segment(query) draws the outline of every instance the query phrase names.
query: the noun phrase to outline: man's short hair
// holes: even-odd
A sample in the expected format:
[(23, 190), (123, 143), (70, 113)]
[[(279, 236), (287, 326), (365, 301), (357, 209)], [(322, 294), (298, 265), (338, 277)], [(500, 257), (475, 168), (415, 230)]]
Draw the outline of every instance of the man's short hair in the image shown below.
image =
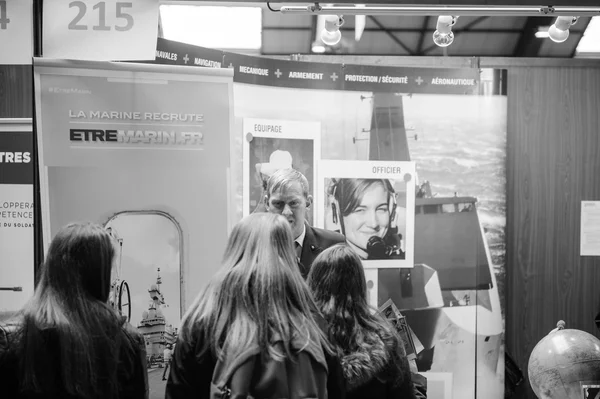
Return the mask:
[(266, 194), (268, 198), (274, 192), (289, 189), (292, 184), (299, 183), (302, 188), (304, 197), (308, 199), (309, 189), (308, 181), (302, 173), (292, 168), (287, 168), (285, 169), (280, 169), (271, 175), (266, 184)]

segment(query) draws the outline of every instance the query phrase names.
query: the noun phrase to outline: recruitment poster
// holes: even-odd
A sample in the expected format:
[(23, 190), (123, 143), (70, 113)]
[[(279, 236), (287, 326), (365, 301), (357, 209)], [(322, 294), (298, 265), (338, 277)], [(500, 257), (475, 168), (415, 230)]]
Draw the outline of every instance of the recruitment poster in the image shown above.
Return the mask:
[(0, 320), (5, 319), (23, 306), (33, 293), (34, 281), (33, 218), (33, 139), (31, 119), (5, 119), (0, 121)]
[[(234, 70), (234, 99), (236, 140), (233, 147), (235, 176), (243, 175), (243, 120), (250, 119), (320, 122), (321, 163), (336, 161), (379, 162), (414, 162), (414, 235), (412, 267), (380, 267), (366, 270), (370, 300), (380, 307), (390, 299), (404, 316), (417, 337), (417, 367), (428, 379), (428, 397), (435, 399), (503, 398), (504, 376), (504, 334), (503, 319), (505, 228), (506, 135), (507, 121), (506, 72), (501, 70), (470, 68), (451, 69), (300, 62), (249, 56), (207, 49), (159, 39), (156, 62), (196, 66), (200, 69), (229, 68)], [(336, 187), (341, 175), (329, 174), (309, 190), (314, 195)], [(332, 210), (329, 217), (318, 217), (314, 225), (337, 229)], [(244, 190), (243, 178), (233, 182), (239, 194)], [(316, 204), (325, 208), (328, 198), (320, 198)], [(403, 248), (405, 235), (398, 246)]]
[[(244, 169), (243, 173), (244, 183), (244, 215), (263, 209), (265, 197), (264, 188), (269, 177), (279, 169), (293, 168), (299, 171), (306, 177), (310, 187), (314, 187), (317, 174), (317, 162), (321, 154), (320, 144), (321, 136), (320, 123), (305, 121), (291, 121), (272, 119), (266, 119), (244, 118), (243, 123), (243, 151)], [(312, 212), (307, 212), (308, 222), (312, 224), (314, 217), (314, 207)]]
[(317, 187), (323, 200), (319, 202), (318, 223), (319, 227), (338, 232), (344, 235), (348, 244), (362, 260), (365, 269), (393, 268), (412, 268), (414, 264), (414, 215), (415, 193), (415, 166), (413, 162), (353, 161), (322, 161), (319, 166), (319, 179)]
[(150, 371), (162, 367), (164, 350), (175, 342), (182, 315), (219, 266), (230, 226), (230, 164), (232, 76), (229, 70), (187, 69), (179, 67), (135, 64), (52, 61), (35, 59), (36, 126), (38, 138), (44, 242), (45, 246), (60, 227), (72, 221), (92, 221), (105, 226), (119, 242), (117, 265), (113, 277), (113, 294), (110, 299), (145, 337)]

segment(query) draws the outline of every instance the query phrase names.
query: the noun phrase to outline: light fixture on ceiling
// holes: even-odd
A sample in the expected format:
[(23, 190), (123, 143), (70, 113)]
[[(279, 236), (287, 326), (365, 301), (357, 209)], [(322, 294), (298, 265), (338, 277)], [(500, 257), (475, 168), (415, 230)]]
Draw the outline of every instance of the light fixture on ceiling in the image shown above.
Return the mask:
[(318, 54), (322, 54), (326, 52), (326, 48), (324, 44), (323, 43), (319, 43), (315, 42), (312, 44), (311, 51), (314, 53)]
[(539, 29), (534, 34), (536, 38), (540, 38), (541, 39), (550, 37), (549, 36), (549, 26), (541, 26), (537, 28)]
[(549, 28), (548, 33), (550, 39), (556, 43), (560, 43), (564, 42), (568, 39), (569, 35), (569, 28), (573, 25), (578, 21), (578, 17), (566, 16), (561, 16), (556, 19), (554, 24)]
[(325, 25), (320, 37), (323, 43), (329, 46), (333, 46), (339, 43), (341, 39), (341, 35), (340, 28), (343, 24), (344, 20), (342, 16), (334, 15), (327, 15), (325, 18)]
[(458, 17), (448, 16), (439, 16), (437, 21), (435, 33), (434, 31), (433, 36), (433, 40), (436, 45), (440, 47), (447, 47), (451, 45), (454, 40), (454, 34), (452, 31), (452, 27), (456, 22)]

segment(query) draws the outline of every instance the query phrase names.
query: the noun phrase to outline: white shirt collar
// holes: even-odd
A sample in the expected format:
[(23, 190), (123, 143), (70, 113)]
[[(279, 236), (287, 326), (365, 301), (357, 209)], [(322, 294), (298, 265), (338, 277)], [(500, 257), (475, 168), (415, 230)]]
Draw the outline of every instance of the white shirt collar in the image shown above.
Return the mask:
[(295, 240), (295, 242), (299, 242), (298, 243), (302, 248), (306, 232), (306, 226), (307, 225), (303, 224), (303, 231), (300, 236), (298, 236)]

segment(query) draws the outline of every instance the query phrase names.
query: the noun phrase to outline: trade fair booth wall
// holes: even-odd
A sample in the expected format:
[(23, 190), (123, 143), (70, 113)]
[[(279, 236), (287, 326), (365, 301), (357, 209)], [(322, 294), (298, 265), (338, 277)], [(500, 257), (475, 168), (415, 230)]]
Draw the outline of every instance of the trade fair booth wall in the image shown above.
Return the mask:
[[(530, 351), (560, 318), (570, 326), (598, 335), (592, 320), (600, 305), (596, 286), (600, 280), (599, 259), (579, 255), (580, 201), (600, 199), (600, 138), (597, 133), (600, 125), (600, 62), (588, 60), (528, 60), (476, 58), (340, 57), (297, 56), (291, 59), (255, 57), (211, 50), (158, 39), (156, 65), (36, 61), (34, 74), (30, 66), (2, 66), (2, 84), (11, 101), (1, 101), (0, 118), (34, 118), (35, 134), (20, 152), (40, 155), (40, 197), (36, 220), (1, 220), (12, 225), (7, 238), (17, 232), (47, 240), (55, 228), (74, 219), (88, 218), (113, 228), (122, 243), (121, 279), (128, 282), (132, 323), (139, 325), (152, 316), (147, 314), (148, 290), (160, 280), (168, 305), (163, 312), (173, 328), (203, 282), (216, 269), (229, 227), (247, 213), (261, 210), (262, 180), (275, 169), (291, 165), (306, 174), (316, 201), (308, 220), (315, 226), (341, 231), (350, 239), (349, 227), (336, 212), (336, 188), (345, 181), (386, 180), (394, 191), (393, 214), (386, 222), (403, 249), (400, 258), (365, 263), (371, 303), (380, 307), (390, 298), (406, 317), (414, 333), (420, 371), (428, 376), (431, 398), (502, 397), (505, 348), (525, 371)], [(24, 297), (32, 290), (31, 274), (39, 258), (10, 259), (10, 273), (2, 272), (2, 281), (24, 290), (0, 294)], [(133, 130), (127, 148), (101, 148), (98, 141), (86, 140), (85, 125), (103, 123), (102, 130)], [(33, 203), (33, 187), (30, 180), (15, 183), (32, 189), (18, 194), (3, 181), (0, 203)], [(141, 256), (150, 246), (156, 250), (152, 261)], [(78, 93), (67, 94), (53, 88), (66, 85)], [(2, 130), (26, 130), (31, 121), (17, 121), (26, 128)], [(25, 210), (5, 209), (25, 217)], [(73, 133), (57, 139), (54, 133)]]

